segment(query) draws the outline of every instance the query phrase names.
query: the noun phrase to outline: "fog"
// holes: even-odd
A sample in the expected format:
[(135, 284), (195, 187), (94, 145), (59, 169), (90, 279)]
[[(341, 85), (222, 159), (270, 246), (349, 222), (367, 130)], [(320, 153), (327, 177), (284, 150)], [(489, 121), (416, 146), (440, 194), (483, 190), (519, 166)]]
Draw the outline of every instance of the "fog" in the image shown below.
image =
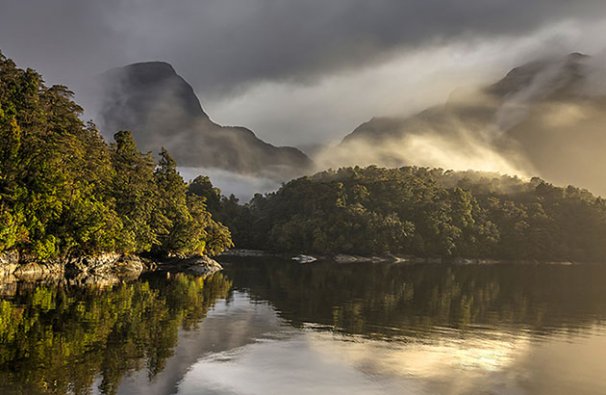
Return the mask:
[(279, 188), (280, 182), (270, 178), (256, 177), (239, 174), (221, 169), (211, 168), (201, 168), (179, 167), (179, 171), (183, 178), (189, 182), (199, 175), (207, 175), (211, 180), (213, 185), (221, 189), (223, 195), (228, 196), (232, 194), (236, 196), (242, 203), (247, 202), (253, 197), (255, 193), (266, 193), (271, 192)]
[[(451, 2), (440, 0), (380, 0), (371, 4), (354, 0), (305, 0), (287, 4), (261, 0), (187, 0), (169, 4), (160, 1), (114, 0), (99, 2), (88, 0), (27, 1), (5, 0), (0, 17), (0, 50), (23, 67), (32, 67), (41, 72), (48, 83), (63, 83), (76, 92), (76, 98), (86, 109), (85, 117), (98, 121), (99, 100), (88, 88), (93, 77), (111, 68), (142, 61), (166, 61), (192, 86), (205, 111), (217, 124), (244, 126), (272, 145), (302, 147), (317, 161), (314, 170), (351, 164), (408, 164), (458, 169), (489, 170), (526, 176), (537, 175), (559, 184), (574, 183), (602, 194), (606, 193), (598, 168), (602, 166), (601, 108), (573, 103), (545, 104), (530, 110), (528, 104), (537, 101), (558, 83), (547, 72), (522, 91), (494, 105), (492, 121), (480, 128), (464, 122), (450, 123), (451, 131), (448, 136), (429, 124), (411, 134), (378, 141), (337, 146), (343, 137), (374, 117), (406, 118), (428, 108), (450, 102), (461, 91), (474, 91), (494, 82), (514, 67), (535, 60), (581, 51), (603, 60), (606, 30), (606, 3), (600, 0), (569, 1), (563, 0), (511, 0)], [(265, 191), (288, 179), (279, 169), (251, 176), (221, 171), (214, 176), (227, 192), (243, 196)], [(188, 145), (191, 134), (173, 132), (145, 136), (144, 150), (162, 145), (175, 150)], [(592, 62), (585, 94), (599, 98), (604, 92), (606, 77), (601, 61)], [(219, 156), (216, 163), (201, 169), (217, 168), (231, 160), (229, 153), (202, 151), (195, 145), (190, 158)], [(177, 109), (174, 105), (150, 115), (149, 123), (167, 123)], [(102, 133), (109, 138), (116, 130), (103, 124)], [(198, 167), (192, 159), (181, 164)], [(258, 166), (258, 160), (241, 166)]]
[[(409, 114), (440, 101), (456, 87), (490, 80), (516, 66), (546, 53), (559, 54), (577, 51), (594, 54), (604, 47), (606, 4), (600, 0), (585, 0), (572, 3), (565, 0), (511, 0), (454, 2), (418, 0), (408, 2), (381, 0), (370, 5), (354, 0), (336, 0), (329, 4), (320, 0), (306, 0), (285, 4), (262, 0), (181, 1), (169, 4), (160, 1), (110, 0), (101, 2), (89, 0), (5, 0), (0, 15), (0, 50), (24, 67), (33, 67), (41, 72), (49, 83), (62, 83), (79, 93), (91, 76), (129, 63), (154, 60), (169, 62), (193, 86), (205, 109), (219, 124), (247, 126), (262, 138), (278, 145), (306, 145), (329, 141), (345, 134), (373, 116)], [(89, 99), (82, 94), (77, 98), (86, 105)]]

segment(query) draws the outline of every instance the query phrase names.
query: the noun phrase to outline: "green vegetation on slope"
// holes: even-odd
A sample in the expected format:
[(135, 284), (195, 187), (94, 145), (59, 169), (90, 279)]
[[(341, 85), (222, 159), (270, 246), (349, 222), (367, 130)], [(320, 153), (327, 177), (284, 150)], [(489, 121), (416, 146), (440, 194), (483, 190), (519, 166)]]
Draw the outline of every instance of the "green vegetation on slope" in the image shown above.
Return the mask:
[(175, 162), (166, 151), (162, 151), (159, 163), (155, 163), (151, 155), (139, 152), (130, 133), (123, 131), (115, 134), (115, 143), (107, 145), (93, 124), (84, 124), (79, 117), (82, 110), (72, 99), (72, 93), (64, 86), (45, 87), (40, 75), (30, 69), (22, 70), (0, 53), (0, 252), (17, 249), (24, 255), (39, 259), (54, 259), (83, 254), (98, 254), (103, 252), (152, 253), (159, 255), (204, 253), (217, 254), (232, 245), (228, 229), (213, 220), (205, 205), (205, 198), (188, 192), (188, 187), (177, 171)]
[(246, 206), (238, 205), (235, 198), (222, 198), (216, 215), (231, 228), (237, 246), (295, 252), (327, 254), (345, 253), (366, 255), (387, 253), (425, 257), (459, 257), (474, 258), (600, 261), (606, 260), (606, 200), (574, 187), (560, 188), (535, 178), (527, 182), (514, 177), (475, 172), (457, 172), (411, 167), (385, 169), (372, 166), (367, 168), (344, 168), (294, 180), (284, 185), (276, 192), (264, 196), (256, 195)]

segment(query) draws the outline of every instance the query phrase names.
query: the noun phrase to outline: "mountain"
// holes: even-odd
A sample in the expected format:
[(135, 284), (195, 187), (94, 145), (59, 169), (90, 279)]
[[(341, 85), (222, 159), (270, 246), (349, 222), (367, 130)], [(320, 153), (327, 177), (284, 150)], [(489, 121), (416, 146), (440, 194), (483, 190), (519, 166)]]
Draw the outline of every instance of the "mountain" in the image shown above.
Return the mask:
[(110, 70), (101, 76), (102, 95), (99, 122), (104, 131), (131, 130), (141, 150), (157, 152), (162, 146), (168, 149), (180, 166), (191, 167), (217, 168), (239, 173), (275, 178), (286, 178), (300, 175), (313, 165), (311, 161), (301, 150), (290, 147), (276, 147), (259, 139), (251, 130), (241, 127), (221, 126), (212, 121), (204, 111), (192, 88), (174, 69), (170, 64), (162, 62), (134, 63), (127, 66)]
[(596, 193), (606, 195), (606, 178), (602, 174), (606, 164), (606, 156), (602, 154), (606, 148), (606, 91), (594, 58), (574, 52), (564, 57), (534, 61), (513, 69), (497, 82), (473, 92), (454, 92), (446, 103), (407, 117), (377, 117), (361, 125), (343, 139), (337, 150), (344, 152), (359, 152), (361, 147), (365, 147), (371, 152), (379, 150), (377, 155), (367, 154), (378, 165), (392, 165), (415, 164), (416, 156), (411, 157), (411, 149), (406, 149), (412, 142), (425, 141), (437, 146), (451, 148), (445, 155), (461, 153), (470, 157), (478, 153), (478, 146), (483, 154), (489, 151), (511, 164), (512, 168), (523, 169), (525, 174), (537, 174), (551, 182), (580, 185)]

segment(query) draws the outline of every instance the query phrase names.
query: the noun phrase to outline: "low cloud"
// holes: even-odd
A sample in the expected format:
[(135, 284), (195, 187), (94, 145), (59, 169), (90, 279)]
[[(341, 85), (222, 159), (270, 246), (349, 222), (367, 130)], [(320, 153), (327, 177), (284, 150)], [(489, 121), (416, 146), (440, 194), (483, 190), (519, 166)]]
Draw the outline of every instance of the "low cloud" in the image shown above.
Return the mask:
[[(186, 0), (170, 3), (157, 0), (53, 0), (4, 0), (0, 17), (0, 49), (22, 67), (35, 67), (49, 83), (64, 83), (77, 92), (77, 100), (87, 108), (97, 105), (86, 95), (84, 86), (94, 76), (112, 67), (156, 59), (169, 62), (194, 88), (210, 118), (222, 124), (247, 126), (263, 139), (275, 145), (311, 146), (337, 141), (360, 124), (378, 115), (403, 117), (444, 101), (459, 88), (476, 87), (495, 79), (514, 66), (544, 56), (578, 51), (593, 54), (603, 52), (606, 29), (606, 3), (602, 0), (506, 0), (457, 2), (440, 0), (381, 0), (373, 1), (351, 0), (282, 2), (269, 0)], [(457, 131), (457, 140), (439, 139), (430, 131), (377, 147), (377, 152), (403, 159), (408, 163), (457, 168), (495, 169), (504, 172), (529, 173), (534, 169), (512, 156), (510, 151), (493, 150), (494, 140)], [(318, 155), (320, 164), (341, 163), (382, 160), (355, 146), (349, 154), (327, 151)], [(503, 107), (492, 132), (510, 128), (521, 122), (515, 118), (523, 96)], [(270, 182), (243, 177), (243, 184), (263, 191)], [(556, 115), (570, 120), (582, 115), (573, 107)], [(589, 88), (602, 92), (606, 74), (596, 67), (601, 82)], [(227, 190), (232, 188), (234, 177), (222, 174)], [(574, 160), (597, 160), (589, 155), (573, 154)], [(170, 135), (162, 145), (171, 146), (180, 137)], [(595, 140), (590, 133), (581, 139)]]
[(606, 35), (606, 23), (581, 24), (573, 22), (562, 22), (536, 31), (523, 38), (507, 36), (493, 38), (489, 40), (482, 36), (469, 37), (465, 40), (436, 41), (417, 48), (402, 51), (378, 64), (327, 74), (312, 83), (301, 84), (297, 81), (271, 80), (257, 83), (237, 94), (203, 100), (204, 105), (211, 117), (222, 124), (246, 125), (264, 139), (280, 145), (293, 145), (305, 147), (340, 139), (364, 122), (376, 116), (408, 116), (433, 105), (446, 102), (451, 94), (458, 95), (460, 91), (472, 90), (497, 80), (514, 67), (538, 59), (560, 56), (573, 52), (596, 54), (601, 52), (606, 44), (593, 39)]
[(319, 169), (358, 165), (362, 166), (375, 165), (394, 167), (409, 165), (441, 168), (447, 170), (473, 170), (520, 176), (526, 178), (532, 175), (531, 166), (518, 155), (513, 159), (514, 154), (510, 151), (509, 155), (501, 153), (487, 141), (482, 140), (460, 129), (458, 137), (454, 139), (429, 132), (390, 138), (378, 141), (357, 140), (335, 147), (330, 147), (320, 152), (315, 158)]
[(255, 193), (266, 193), (274, 191), (280, 187), (280, 182), (270, 178), (256, 177), (239, 174), (220, 169), (206, 168), (179, 167), (179, 172), (186, 181), (190, 181), (199, 175), (205, 175), (209, 177), (214, 186), (220, 188), (223, 195), (228, 196), (232, 194), (243, 202), (247, 202), (253, 197)]

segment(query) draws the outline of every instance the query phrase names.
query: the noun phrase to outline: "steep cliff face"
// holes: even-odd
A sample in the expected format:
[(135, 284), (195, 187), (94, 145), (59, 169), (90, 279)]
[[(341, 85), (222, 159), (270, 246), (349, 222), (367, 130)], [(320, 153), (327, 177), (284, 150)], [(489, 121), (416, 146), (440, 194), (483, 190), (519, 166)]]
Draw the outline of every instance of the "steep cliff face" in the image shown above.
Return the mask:
[(102, 129), (109, 133), (121, 130), (131, 130), (143, 151), (157, 151), (162, 147), (167, 148), (181, 166), (217, 168), (244, 174), (252, 174), (275, 178), (282, 178), (298, 176), (312, 166), (311, 160), (302, 152), (293, 147), (276, 147), (259, 139), (252, 131), (243, 127), (222, 126), (214, 123), (204, 111), (192, 88), (168, 63), (158, 62), (146, 62), (133, 64), (109, 71), (102, 76), (103, 94), (100, 121)]
[[(513, 69), (501, 80), (476, 92), (461, 97), (455, 96), (442, 105), (436, 106), (409, 117), (383, 117), (375, 118), (361, 125), (343, 139), (338, 149), (345, 152), (352, 147), (366, 146), (371, 151), (377, 147), (384, 149), (384, 162), (378, 165), (414, 164), (398, 150), (398, 145), (407, 144), (410, 137), (430, 137), (435, 141), (446, 141), (452, 146), (464, 150), (471, 144), (479, 144), (508, 158), (518, 166), (555, 183), (580, 185), (600, 194), (606, 194), (606, 180), (599, 170), (606, 168), (606, 156), (602, 155), (606, 147), (606, 91), (595, 86), (596, 70), (592, 57), (574, 53), (562, 58), (535, 61)], [(393, 149), (385, 149), (387, 144)]]

